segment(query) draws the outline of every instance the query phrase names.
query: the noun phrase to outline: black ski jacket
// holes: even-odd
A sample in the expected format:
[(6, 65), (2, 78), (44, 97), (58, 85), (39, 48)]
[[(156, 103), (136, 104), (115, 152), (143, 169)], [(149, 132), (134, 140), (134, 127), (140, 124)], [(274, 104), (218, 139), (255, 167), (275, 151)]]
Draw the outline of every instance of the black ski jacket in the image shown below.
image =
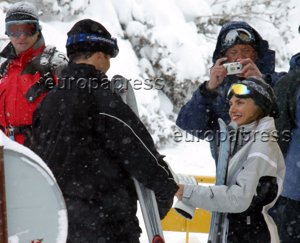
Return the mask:
[(174, 195), (178, 188), (162, 156), (156, 150), (151, 136), (138, 118), (119, 96), (111, 91), (109, 81), (103, 73), (99, 72), (91, 65), (70, 63), (62, 73), (60, 84), (52, 90), (39, 106), (34, 114), (33, 121), (33, 144), (32, 149), (41, 156), (53, 172), (64, 195), (68, 211), (69, 225), (68, 242), (76, 243), (89, 242), (103, 242), (107, 243), (122, 242), (132, 243), (137, 242), (141, 231), (136, 215), (137, 209), (137, 197), (132, 177), (134, 177), (143, 184), (155, 192), (159, 206), (161, 218), (168, 212), (172, 205)]

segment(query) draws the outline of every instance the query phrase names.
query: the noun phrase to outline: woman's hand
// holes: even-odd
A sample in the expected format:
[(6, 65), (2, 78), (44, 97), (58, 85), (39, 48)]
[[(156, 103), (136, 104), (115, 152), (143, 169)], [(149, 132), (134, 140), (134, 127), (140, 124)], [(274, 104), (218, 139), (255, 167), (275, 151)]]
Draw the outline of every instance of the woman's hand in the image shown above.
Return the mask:
[(184, 190), (184, 185), (180, 184), (178, 184), (179, 188), (175, 195), (178, 199), (178, 200), (182, 200), (182, 198)]

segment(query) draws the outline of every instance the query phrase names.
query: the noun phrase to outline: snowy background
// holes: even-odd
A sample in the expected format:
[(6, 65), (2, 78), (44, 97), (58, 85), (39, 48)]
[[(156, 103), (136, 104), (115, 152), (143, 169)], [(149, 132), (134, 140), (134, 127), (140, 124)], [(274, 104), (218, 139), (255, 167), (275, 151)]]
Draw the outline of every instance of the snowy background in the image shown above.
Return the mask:
[[(120, 52), (116, 59), (111, 59), (111, 68), (108, 73), (109, 77), (120, 74), (130, 79), (135, 89), (142, 121), (150, 131), (157, 146), (170, 164), (175, 172), (200, 175), (214, 175), (215, 170), (207, 142), (198, 140), (184, 134), (182, 142), (174, 141), (174, 134), (178, 129), (175, 124), (176, 117), (180, 108), (190, 97), (192, 93), (201, 82), (208, 79), (208, 73), (217, 36), (222, 24), (230, 20), (244, 20), (256, 28), (263, 38), (269, 41), (270, 48), (276, 50), (276, 71), (288, 71), (288, 61), (291, 56), (300, 51), (300, 36), (297, 31), (300, 23), (300, 2), (296, 0), (248, 0), (242, 1), (232, 0), (108, 0), (37, 0), (32, 2), (40, 9), (41, 24), (44, 36), (47, 44), (56, 46), (60, 51), (65, 52), (66, 34), (78, 19), (90, 18), (103, 24), (118, 41)], [(166, 241), (180, 243), (185, 241), (185, 235), (166, 232)], [(4, 20), (6, 11), (10, 4), (17, 1), (0, 1), (0, 19)], [(190, 239), (191, 243), (206, 242), (207, 235), (193, 234)], [(0, 48), (4, 47), (7, 42), (7, 38), (4, 33), (4, 23), (0, 27)], [(146, 234), (142, 234), (141, 242), (147, 242)]]

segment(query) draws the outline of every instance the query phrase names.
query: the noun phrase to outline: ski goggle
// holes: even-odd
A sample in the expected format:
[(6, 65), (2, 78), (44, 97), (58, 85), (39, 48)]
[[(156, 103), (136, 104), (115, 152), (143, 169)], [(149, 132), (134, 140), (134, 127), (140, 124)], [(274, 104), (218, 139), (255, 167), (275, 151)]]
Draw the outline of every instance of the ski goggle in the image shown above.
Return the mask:
[(37, 21), (32, 21), (17, 21), (7, 22), (6, 25), (6, 35), (14, 37), (20, 37), (22, 34), (29, 37), (35, 35), (39, 29), (39, 26)]
[(244, 80), (241, 82), (247, 82), (247, 86), (245, 83), (237, 83), (232, 85), (229, 90), (227, 94), (227, 98), (231, 98), (231, 97), (233, 94), (239, 97), (248, 98), (252, 96), (253, 95), (259, 94), (266, 97), (268, 100), (272, 102), (272, 98), (268, 92), (266, 87), (259, 85), (254, 82), (250, 80)]
[(252, 33), (251, 33), (245, 29), (241, 28), (237, 29), (234, 29), (229, 31), (224, 37), (222, 43), (223, 46), (231, 46), (235, 44), (241, 43), (242, 44), (250, 44), (255, 42), (255, 39)]
[(230, 88), (227, 94), (227, 97), (230, 98), (231, 98), (232, 95), (235, 95), (243, 97), (250, 97), (251, 93), (251, 89), (244, 84), (239, 83), (237, 84), (233, 84)]

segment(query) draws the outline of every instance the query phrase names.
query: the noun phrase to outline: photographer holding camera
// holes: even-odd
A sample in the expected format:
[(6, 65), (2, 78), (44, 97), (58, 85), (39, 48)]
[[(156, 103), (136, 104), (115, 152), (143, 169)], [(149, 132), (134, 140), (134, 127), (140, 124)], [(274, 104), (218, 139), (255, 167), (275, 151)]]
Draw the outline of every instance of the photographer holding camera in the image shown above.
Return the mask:
[[(176, 123), (182, 129), (202, 139), (208, 139), (210, 142), (211, 152), (213, 157), (217, 162), (218, 146), (219, 143), (217, 133), (219, 127), (217, 119), (222, 118), (227, 124), (230, 120), (228, 113), (229, 107), (226, 96), (231, 85), (239, 80), (245, 79), (251, 76), (256, 76), (261, 77), (269, 84), (273, 87), (276, 82), (284, 73), (275, 73), (275, 52), (269, 49), (268, 42), (261, 37), (259, 33), (246, 22), (238, 21), (232, 21), (223, 26), (218, 36), (216, 46), (212, 60), (214, 64), (210, 71), (210, 80), (201, 83), (199, 87), (194, 93), (190, 101), (181, 108)], [(206, 137), (208, 133), (212, 137)], [(212, 131), (209, 133), (206, 131)]]

